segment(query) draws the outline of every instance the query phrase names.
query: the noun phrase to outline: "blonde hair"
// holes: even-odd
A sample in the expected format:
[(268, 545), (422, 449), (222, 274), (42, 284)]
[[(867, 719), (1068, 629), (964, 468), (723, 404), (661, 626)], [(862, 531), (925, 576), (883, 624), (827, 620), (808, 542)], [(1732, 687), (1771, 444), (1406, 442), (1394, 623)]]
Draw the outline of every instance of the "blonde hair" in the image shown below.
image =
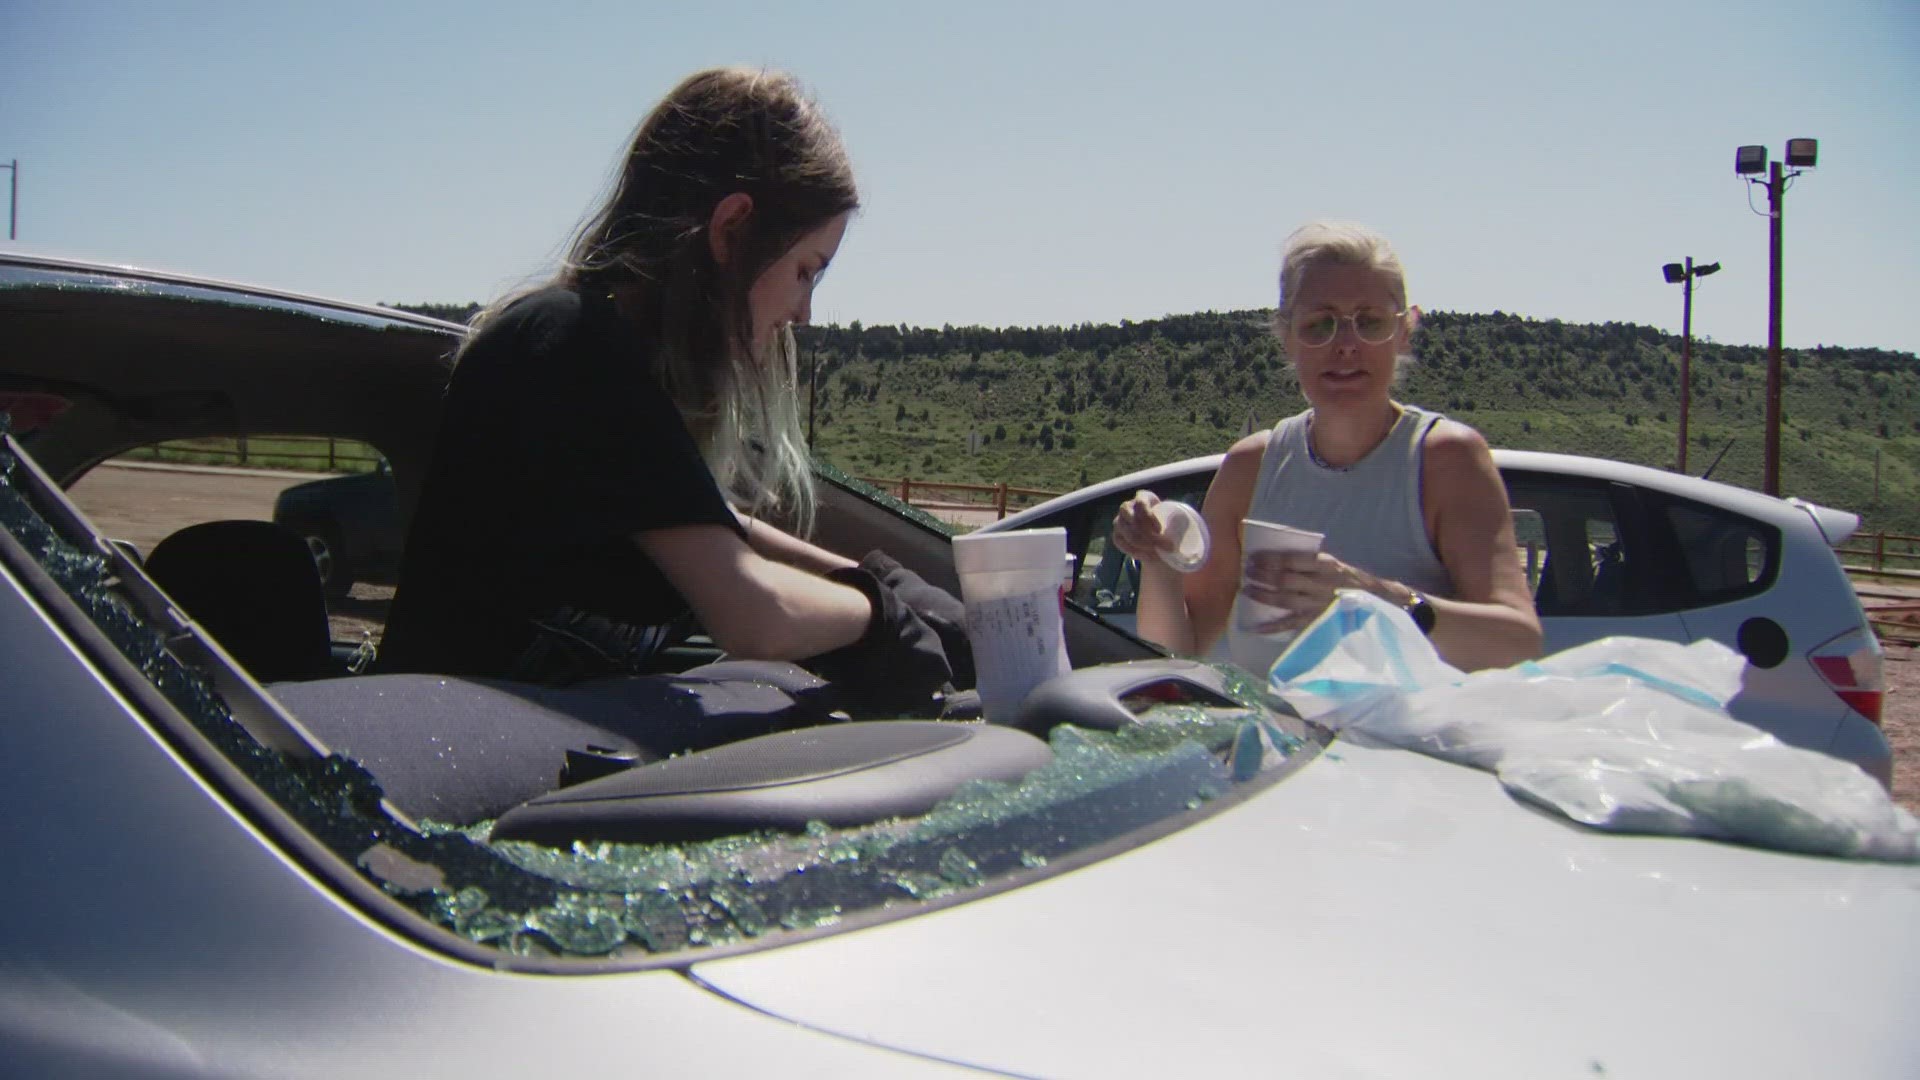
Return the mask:
[[(755, 280), (802, 238), (860, 205), (852, 171), (838, 135), (792, 76), (764, 70), (728, 66), (700, 72), (682, 81), (639, 123), (607, 199), (580, 228), (556, 277), (497, 301), (473, 320), (476, 327), (528, 292), (554, 285), (611, 292), (642, 345), (644, 361), (680, 412), (721, 489), (749, 504), (756, 515), (772, 508), (787, 514), (802, 534), (811, 531), (815, 503), (811, 465), (797, 406), (797, 369), (792, 334), (783, 333), (763, 351), (756, 350), (748, 296)], [(751, 197), (751, 212), (732, 237), (732, 254), (724, 265), (713, 259), (709, 223), (717, 203), (737, 191)]]
[(1325, 264), (1358, 266), (1381, 272), (1389, 278), (1396, 305), (1403, 309), (1408, 305), (1404, 270), (1399, 257), (1385, 237), (1370, 228), (1355, 223), (1316, 221), (1301, 227), (1290, 235), (1284, 247), (1279, 277), (1279, 296), (1276, 311), (1276, 325), (1280, 327), (1291, 313), (1293, 300), (1301, 288), (1308, 269)]

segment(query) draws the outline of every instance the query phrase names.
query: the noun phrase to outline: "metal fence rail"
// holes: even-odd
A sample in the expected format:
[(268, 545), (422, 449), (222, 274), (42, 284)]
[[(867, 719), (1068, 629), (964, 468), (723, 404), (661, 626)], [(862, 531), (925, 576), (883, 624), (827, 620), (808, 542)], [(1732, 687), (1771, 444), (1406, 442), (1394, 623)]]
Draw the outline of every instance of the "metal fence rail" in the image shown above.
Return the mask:
[(315, 436), (238, 436), (229, 438), (199, 438), (168, 441), (138, 448), (123, 455), (126, 459), (251, 467), (306, 469), (318, 472), (365, 472), (377, 466), (382, 457), (372, 447), (357, 441)]
[[(858, 480), (888, 492), (908, 504), (925, 510), (993, 510), (998, 518), (1005, 518), (1009, 512), (1010, 501), (1018, 501), (1011, 508), (1016, 511), (1058, 496), (1061, 492), (1011, 486), (1005, 483), (987, 484), (918, 480), (909, 477), (885, 478), (858, 476)], [(985, 498), (973, 498), (976, 494)]]
[[(1920, 537), (1882, 532), (1870, 533), (1857, 533), (1850, 539), (1853, 546), (1835, 547), (1848, 571), (1920, 579)], [(1846, 555), (1866, 560), (1863, 565), (1848, 561)]]

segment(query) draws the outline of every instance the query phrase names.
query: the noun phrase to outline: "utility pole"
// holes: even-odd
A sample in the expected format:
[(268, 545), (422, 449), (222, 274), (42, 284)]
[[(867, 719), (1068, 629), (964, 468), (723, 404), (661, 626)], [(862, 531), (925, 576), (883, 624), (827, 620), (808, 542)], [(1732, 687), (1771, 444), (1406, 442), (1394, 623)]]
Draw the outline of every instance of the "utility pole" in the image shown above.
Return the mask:
[(1683, 347), (1680, 378), (1681, 382), (1681, 394), (1678, 426), (1677, 473), (1687, 474), (1688, 424), (1690, 404), (1691, 304), (1694, 267), (1692, 257), (1688, 255), (1685, 259), (1686, 280), (1683, 285)]
[(8, 237), (10, 241), (17, 238), (17, 222), (18, 180), (19, 164), (17, 159), (11, 159), (7, 167), (10, 172), (9, 229)]
[(1782, 259), (1784, 183), (1781, 163), (1777, 160), (1770, 163), (1767, 185), (1770, 217), (1768, 358), (1766, 393), (1763, 492), (1776, 497), (1780, 494), (1779, 459), (1779, 440), (1781, 416), (1781, 363)]
[[(1780, 161), (1768, 162), (1767, 147), (1760, 145), (1740, 146), (1736, 152), (1735, 173), (1767, 191), (1770, 218), (1768, 352), (1763, 451), (1763, 491), (1777, 497), (1780, 493), (1779, 460), (1779, 432), (1781, 420), (1781, 333), (1784, 194), (1790, 180), (1817, 164), (1817, 139), (1798, 138), (1787, 141), (1784, 170)], [(1764, 170), (1768, 177), (1763, 181), (1755, 177)]]
[(1684, 475), (1687, 471), (1687, 455), (1690, 405), (1691, 297), (1695, 279), (1717, 272), (1721, 268), (1719, 263), (1695, 265), (1692, 256), (1687, 256), (1683, 264), (1671, 263), (1663, 265), (1663, 273), (1668, 283), (1683, 283), (1683, 347), (1680, 372), (1680, 392), (1677, 453), (1675, 470)]

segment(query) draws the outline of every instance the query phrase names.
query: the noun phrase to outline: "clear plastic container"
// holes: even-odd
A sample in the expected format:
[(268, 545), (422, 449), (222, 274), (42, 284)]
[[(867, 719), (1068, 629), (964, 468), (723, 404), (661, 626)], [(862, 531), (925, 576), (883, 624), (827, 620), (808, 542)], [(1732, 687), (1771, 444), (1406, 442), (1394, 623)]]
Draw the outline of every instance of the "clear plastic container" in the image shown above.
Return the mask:
[(1183, 502), (1168, 500), (1157, 503), (1152, 513), (1160, 522), (1164, 535), (1173, 541), (1173, 548), (1161, 548), (1158, 553), (1163, 561), (1182, 573), (1195, 572), (1206, 560), (1210, 550), (1210, 534), (1204, 519), (1194, 508)]

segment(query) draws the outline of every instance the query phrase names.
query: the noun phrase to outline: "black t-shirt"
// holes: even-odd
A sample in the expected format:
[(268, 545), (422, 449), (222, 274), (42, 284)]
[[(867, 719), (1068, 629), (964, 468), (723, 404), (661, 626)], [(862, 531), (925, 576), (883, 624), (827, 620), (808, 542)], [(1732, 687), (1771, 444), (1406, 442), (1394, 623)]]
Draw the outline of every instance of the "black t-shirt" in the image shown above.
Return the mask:
[(684, 618), (688, 604), (630, 537), (648, 529), (709, 524), (741, 530), (677, 409), (652, 377), (632, 336), (605, 295), (551, 287), (521, 299), (484, 324), (462, 355), (451, 378), (433, 459), (406, 543), (399, 585), (380, 650), (380, 670), (510, 678), (544, 626), (588, 616), (597, 627), (645, 628)]

